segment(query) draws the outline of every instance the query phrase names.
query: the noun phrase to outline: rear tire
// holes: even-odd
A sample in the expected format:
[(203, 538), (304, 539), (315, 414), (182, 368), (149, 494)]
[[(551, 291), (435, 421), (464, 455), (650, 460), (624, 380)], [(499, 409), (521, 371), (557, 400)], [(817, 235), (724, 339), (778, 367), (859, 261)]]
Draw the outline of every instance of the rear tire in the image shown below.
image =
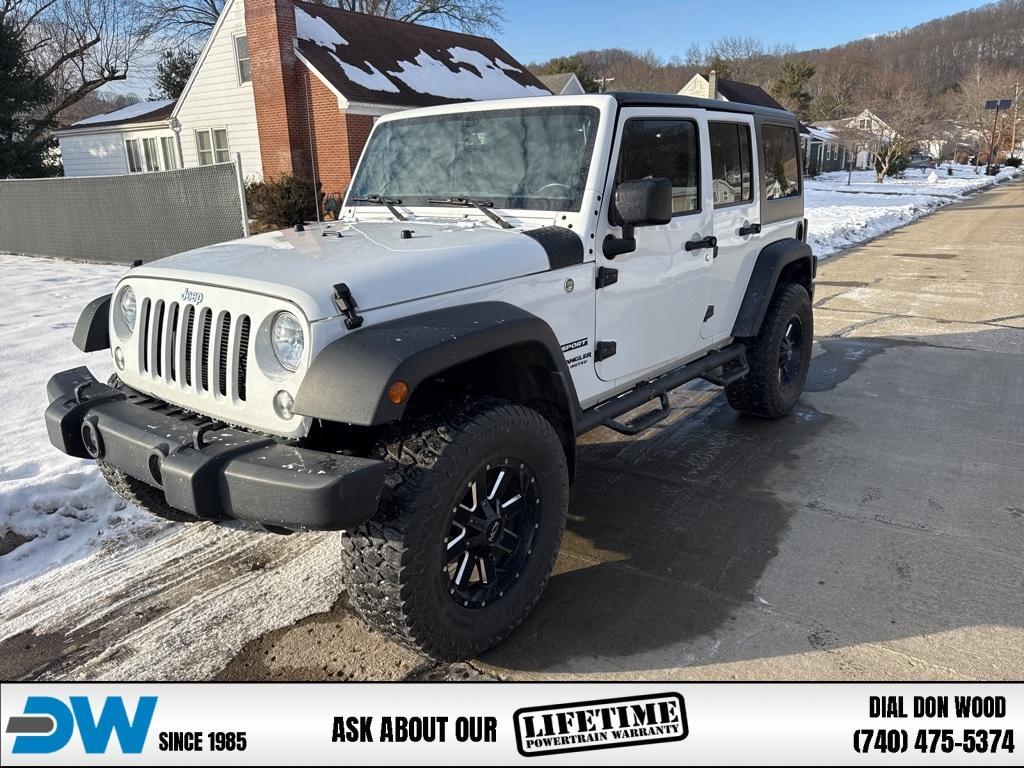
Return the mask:
[(545, 588), (558, 552), (568, 508), (568, 474), (563, 446), (551, 424), (533, 409), (502, 401), (482, 400), (425, 420), (386, 443), (386, 459), (391, 465), (378, 513), (365, 524), (345, 533), (346, 557), (350, 566), (349, 593), (364, 620), (410, 647), (436, 659), (450, 661), (473, 657), (504, 639), (526, 618)]
[(808, 293), (802, 285), (784, 284), (777, 288), (757, 336), (741, 339), (747, 346), (748, 375), (725, 387), (727, 401), (736, 411), (767, 418), (778, 418), (790, 412), (801, 395), (809, 368), (813, 338), (813, 312)]

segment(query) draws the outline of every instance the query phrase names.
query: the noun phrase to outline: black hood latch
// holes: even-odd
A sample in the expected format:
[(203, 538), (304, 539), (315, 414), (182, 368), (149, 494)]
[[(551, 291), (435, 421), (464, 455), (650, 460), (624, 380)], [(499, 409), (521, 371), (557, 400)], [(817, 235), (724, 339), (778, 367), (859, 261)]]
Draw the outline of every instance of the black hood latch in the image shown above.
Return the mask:
[(351, 330), (358, 329), (363, 323), (363, 317), (359, 315), (357, 311), (358, 307), (348, 286), (344, 283), (340, 283), (333, 286), (334, 292), (334, 302), (343, 316), (346, 329)]

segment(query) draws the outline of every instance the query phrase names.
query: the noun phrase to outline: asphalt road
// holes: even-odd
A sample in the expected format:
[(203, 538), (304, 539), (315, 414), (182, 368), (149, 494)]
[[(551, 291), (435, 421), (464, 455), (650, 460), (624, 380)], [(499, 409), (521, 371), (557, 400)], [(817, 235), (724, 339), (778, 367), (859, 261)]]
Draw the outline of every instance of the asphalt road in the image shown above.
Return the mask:
[[(556, 678), (695, 679), (1021, 679), (1024, 671), (1024, 289), (1024, 182), (994, 189), (827, 261), (819, 271), (815, 315), (817, 338), (808, 388), (792, 416), (770, 423), (732, 413), (718, 390), (703, 384), (675, 393), (673, 417), (633, 439), (600, 428), (583, 439), (566, 536), (551, 584), (533, 615), (508, 641), (470, 665), (439, 668), (365, 628), (346, 608), (344, 596), (331, 607), (335, 542), (327, 537), (243, 540), (241, 532), (222, 532), (224, 552), (204, 552), (210, 562), (197, 571), (194, 556), (161, 555), (159, 577), (171, 579), (173, 589), (139, 596), (126, 588), (105, 600), (103, 621), (78, 616), (0, 643), (0, 670), (9, 676), (94, 677), (146, 674), (144, 660), (131, 667), (132, 648), (114, 648), (127, 627), (163, 649), (168, 638), (188, 637), (172, 648), (179, 664), (164, 675), (234, 679)], [(268, 583), (266, 601), (254, 609), (247, 600), (203, 614), (210, 629), (186, 629), (195, 605), (217, 606), (230, 578)], [(258, 621), (275, 629), (243, 644), (227, 665), (196, 663), (211, 646), (231, 648), (231, 628)], [(321, 570), (302, 582), (316, 611), (288, 607), (302, 558)], [(187, 585), (183, 571), (206, 578), (202, 595)], [(184, 533), (167, 537), (184, 548)]]

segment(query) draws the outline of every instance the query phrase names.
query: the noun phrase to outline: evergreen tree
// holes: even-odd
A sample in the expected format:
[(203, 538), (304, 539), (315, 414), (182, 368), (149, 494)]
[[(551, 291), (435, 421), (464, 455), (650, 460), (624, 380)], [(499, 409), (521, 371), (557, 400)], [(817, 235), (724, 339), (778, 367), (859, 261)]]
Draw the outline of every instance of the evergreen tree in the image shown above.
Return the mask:
[(150, 94), (150, 99), (175, 99), (179, 98), (196, 64), (199, 55), (197, 51), (188, 47), (184, 48), (164, 50), (157, 65), (156, 87)]
[(813, 98), (807, 89), (808, 83), (815, 73), (815, 68), (805, 60), (796, 60), (786, 59), (782, 61), (780, 73), (772, 85), (771, 90), (781, 103), (804, 120), (808, 119), (809, 109)]
[[(38, 113), (45, 112), (44, 108), (53, 96), (53, 90), (49, 83), (39, 80), (27, 53), (24, 37), (16, 31), (11, 20), (0, 18), (0, 178), (14, 177), (19, 178), (49, 175), (59, 172), (59, 166), (46, 163), (46, 155), (53, 145), (51, 138), (38, 138), (38, 133), (32, 134), (38, 123)], [(52, 123), (45, 128), (53, 128)]]

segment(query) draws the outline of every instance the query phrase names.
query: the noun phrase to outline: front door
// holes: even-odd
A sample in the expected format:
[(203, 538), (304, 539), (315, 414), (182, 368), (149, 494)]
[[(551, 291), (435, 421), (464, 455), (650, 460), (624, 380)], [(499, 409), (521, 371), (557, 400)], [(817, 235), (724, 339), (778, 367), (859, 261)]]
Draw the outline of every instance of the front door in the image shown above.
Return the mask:
[[(665, 369), (700, 350), (700, 330), (708, 304), (711, 283), (713, 248), (686, 249), (686, 241), (697, 241), (714, 234), (713, 228), (706, 116), (704, 110), (628, 108), (621, 111), (608, 184), (604, 192), (604, 225), (597, 231), (597, 266), (617, 271), (615, 281), (597, 290), (596, 316), (597, 340), (607, 355), (595, 363), (598, 377), (606, 381), (636, 380)], [(617, 182), (652, 177), (669, 177), (673, 188), (673, 219), (668, 225), (635, 228), (636, 250), (608, 260), (599, 247), (605, 235), (621, 236), (621, 228), (609, 225), (607, 215)]]
[(757, 155), (753, 150), (754, 125), (752, 116), (724, 113), (710, 115), (708, 127), (713, 194), (714, 226), (718, 247), (718, 253), (713, 265), (708, 317), (701, 327), (701, 336), (706, 339), (724, 338), (729, 335), (757, 256), (763, 244), (760, 228)]

